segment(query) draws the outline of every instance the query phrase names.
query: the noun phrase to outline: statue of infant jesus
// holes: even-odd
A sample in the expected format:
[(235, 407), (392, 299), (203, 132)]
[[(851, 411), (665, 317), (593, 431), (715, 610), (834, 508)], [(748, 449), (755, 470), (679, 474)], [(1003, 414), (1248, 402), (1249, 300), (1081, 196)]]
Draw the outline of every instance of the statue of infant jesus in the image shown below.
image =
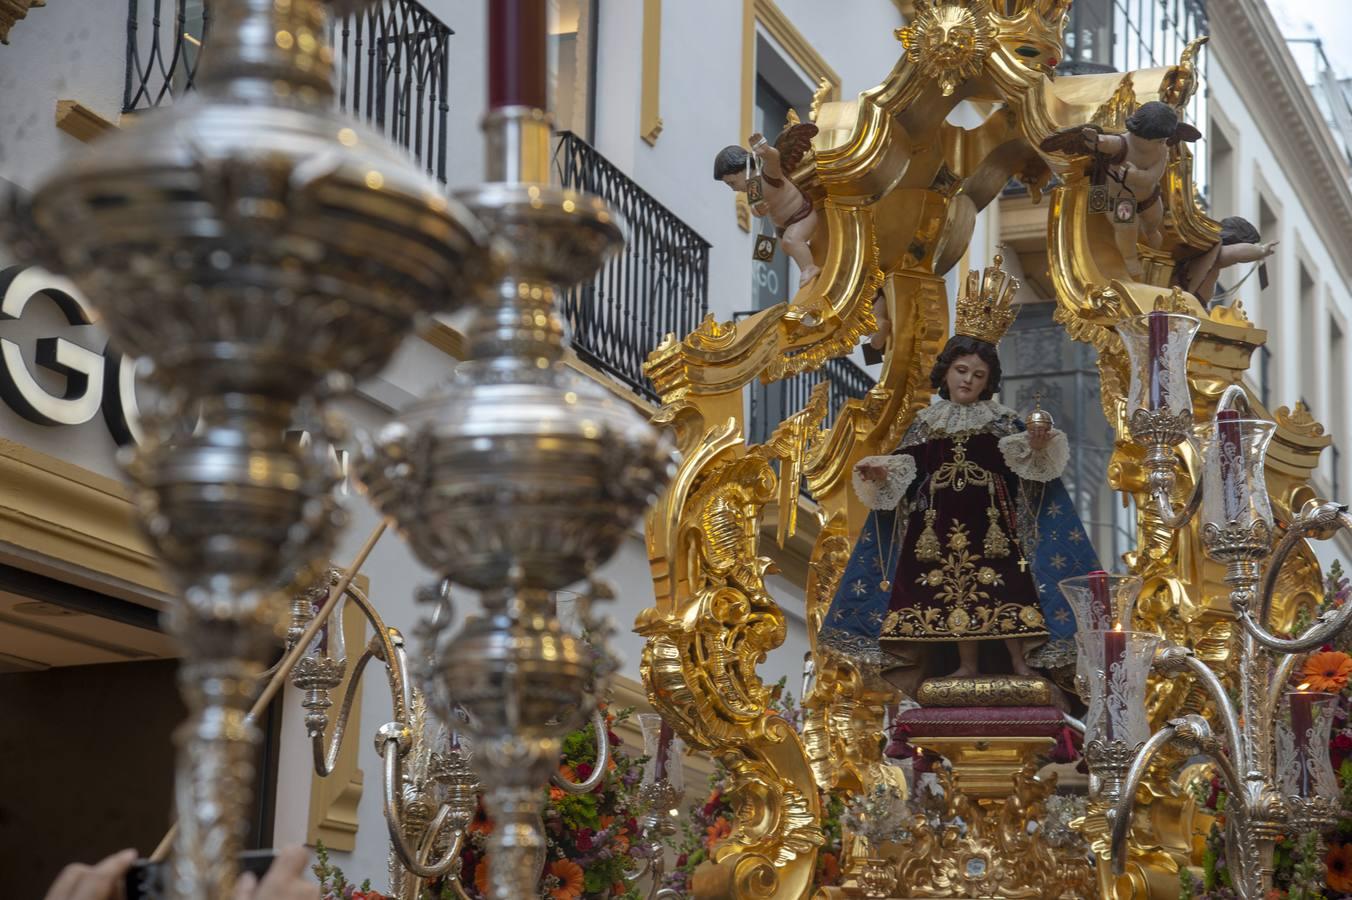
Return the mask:
[(811, 254), (810, 239), (817, 226), (817, 216), (814, 206), (795, 183), (790, 174), (811, 147), (811, 140), (818, 128), (808, 122), (789, 126), (780, 135), (773, 146), (760, 132), (750, 136), (750, 151), (738, 145), (727, 146), (717, 154), (714, 166), (714, 179), (724, 181), (734, 192), (746, 192), (753, 214), (768, 217), (775, 226), (784, 250), (796, 263), (800, 271), (800, 287), (821, 271)]

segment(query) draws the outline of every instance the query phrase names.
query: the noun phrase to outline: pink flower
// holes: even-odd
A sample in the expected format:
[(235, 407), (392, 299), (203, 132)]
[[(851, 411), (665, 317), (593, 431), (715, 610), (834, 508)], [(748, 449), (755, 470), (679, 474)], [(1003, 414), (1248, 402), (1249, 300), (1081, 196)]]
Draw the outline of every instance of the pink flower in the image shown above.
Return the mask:
[(576, 832), (575, 841), (576, 845), (579, 851), (586, 853), (592, 850), (594, 846), (594, 831), (589, 828), (583, 827)]

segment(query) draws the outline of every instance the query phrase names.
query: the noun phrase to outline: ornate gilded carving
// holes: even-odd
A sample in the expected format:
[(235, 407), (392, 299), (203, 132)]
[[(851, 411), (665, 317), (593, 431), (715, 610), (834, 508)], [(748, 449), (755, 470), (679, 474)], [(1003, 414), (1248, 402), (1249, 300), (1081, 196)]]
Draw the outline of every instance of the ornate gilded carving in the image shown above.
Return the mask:
[(896, 29), (895, 34), (906, 50), (907, 58), (918, 66), (925, 77), (937, 81), (945, 97), (952, 95), (959, 84), (980, 72), (993, 42), (989, 4), (984, 0), (974, 0), (966, 7), (950, 3), (932, 3), (927, 0), (916, 0), (916, 13), (910, 25)]
[[(1200, 530), (1171, 531), (1150, 502), (1142, 452), (1128, 441), (1127, 360), (1114, 324), (1153, 308), (1165, 285), (1163, 259), (1120, 244), (1107, 217), (1089, 212), (1085, 156), (1044, 158), (1033, 148), (1059, 128), (1090, 121), (1119, 132), (1130, 112), (1147, 99), (1182, 105), (1196, 89), (1197, 44), (1171, 69), (1092, 80), (1047, 77), (1067, 7), (1065, 0), (1021, 0), (992, 11), (987, 0), (926, 0), (902, 35), (906, 50), (885, 82), (848, 102), (814, 101), (813, 118), (822, 126), (808, 170), (794, 173), (818, 210), (821, 274), (787, 302), (731, 324), (708, 320), (691, 336), (668, 336), (646, 367), (665, 404), (655, 418), (673, 428), (685, 457), (675, 482), (647, 520), (656, 603), (639, 618), (638, 629), (648, 640), (642, 671), (651, 699), (694, 746), (717, 752), (735, 774), (740, 810), (734, 833), (694, 881), (697, 897), (804, 897), (810, 878), (817, 785), (859, 789), (879, 776), (878, 732), (889, 690), (878, 676), (848, 660), (818, 654), (803, 738), (787, 733), (766, 708), (766, 691), (754, 671), (759, 656), (782, 641), (784, 616), (763, 588), (769, 563), (758, 551), (759, 520), (767, 504), (779, 503), (780, 538), (790, 533), (800, 478), (820, 505), (820, 523), (805, 588), (809, 633), (814, 633), (866, 514), (848, 488), (849, 471), (858, 458), (894, 447), (929, 392), (928, 371), (950, 328), (943, 276), (965, 253), (977, 214), (1015, 174), (1039, 187), (1058, 175), (1049, 206), (1048, 257), (1059, 321), (1072, 337), (1097, 348), (1105, 417), (1121, 436), (1108, 470), (1113, 488), (1135, 496), (1137, 543), (1126, 562), (1146, 580), (1136, 627), (1157, 631), (1218, 665), (1230, 657), (1234, 627), (1213, 601), (1224, 595), (1223, 568), (1203, 558)], [(746, 446), (742, 424), (744, 387), (811, 370), (848, 351), (874, 327), (871, 307), (879, 289), (886, 297), (892, 329), (880, 384), (863, 399), (847, 401), (826, 426), (820, 393), (761, 447)], [(1163, 303), (1203, 319), (1189, 368), (1198, 419), (1207, 419), (1224, 388), (1240, 381), (1264, 335), (1234, 307), (1206, 313), (1191, 295), (1170, 291)], [(1152, 777), (1128, 872), (1154, 896), (1187, 860), (1193, 817), (1162, 767)], [(1310, 498), (1307, 481), (1327, 438), (1294, 413), (1279, 415), (1268, 476), (1279, 519)], [(1219, 227), (1197, 205), (1188, 149), (1174, 149), (1162, 186), (1166, 217), (1162, 250), (1216, 241)], [(1155, 721), (1212, 710), (1189, 674), (1153, 685), (1148, 700)], [(1314, 562), (1300, 555), (1284, 580), (1278, 616), (1293, 616), (1318, 577)], [(990, 102), (995, 112), (978, 128), (962, 130), (945, 121), (959, 97)], [(1198, 471), (1197, 453), (1185, 443), (1174, 500), (1183, 502)], [(961, 872), (927, 869), (906, 887), (931, 879), (960, 891)], [(988, 850), (1010, 837), (972, 808)], [(1106, 825), (1091, 815), (1084, 826), (1106, 849)], [(1063, 871), (1041, 856), (1039, 878)], [(950, 837), (931, 834), (936, 849)]]
[(0, 44), (8, 45), (10, 30), (16, 22), (26, 17), (31, 9), (46, 6), (46, 0), (0, 0)]

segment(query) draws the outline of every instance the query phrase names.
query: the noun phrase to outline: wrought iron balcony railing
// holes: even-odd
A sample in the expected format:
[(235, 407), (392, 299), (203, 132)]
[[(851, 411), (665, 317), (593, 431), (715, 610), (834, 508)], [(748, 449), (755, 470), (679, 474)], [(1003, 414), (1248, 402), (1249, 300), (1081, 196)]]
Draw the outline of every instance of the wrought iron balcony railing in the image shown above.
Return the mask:
[(805, 407), (813, 390), (823, 382), (829, 383), (829, 398), (827, 424), (833, 420), (847, 399), (864, 397), (876, 383), (876, 379), (850, 359), (835, 358), (827, 361), (822, 368), (767, 385), (755, 385), (750, 392), (749, 437), (751, 443), (760, 443), (766, 441), (782, 421)]
[(573, 289), (565, 299), (565, 309), (573, 331), (573, 346), (581, 360), (613, 376), (638, 393), (656, 402), (658, 398), (641, 370), (645, 359), (668, 332), (682, 337), (695, 329), (708, 311), (709, 243), (576, 134), (560, 132), (553, 159), (561, 185), (600, 196), (623, 216), (629, 230), (626, 249), (611, 260), (592, 282)]
[[(341, 108), (364, 120), (410, 152), (439, 180), (446, 182), (448, 105), (449, 39), (454, 32), (415, 0), (381, 0), (366, 11), (334, 22), (330, 33), (337, 73), (337, 100)], [(193, 89), (202, 47), (209, 38), (212, 0), (128, 0), (127, 45), (123, 113), (158, 107)]]

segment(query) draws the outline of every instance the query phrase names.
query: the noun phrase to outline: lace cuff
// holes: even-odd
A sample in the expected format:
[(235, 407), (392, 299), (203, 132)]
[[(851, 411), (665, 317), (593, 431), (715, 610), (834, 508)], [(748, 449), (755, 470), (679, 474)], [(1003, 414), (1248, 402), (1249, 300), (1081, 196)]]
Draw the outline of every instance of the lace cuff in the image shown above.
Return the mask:
[(1027, 481), (1048, 482), (1061, 476), (1069, 460), (1068, 440), (1064, 432), (1055, 429), (1048, 445), (1042, 450), (1033, 451), (1026, 431), (1006, 436), (999, 441), (999, 446), (1007, 466), (1019, 477)]
[(897, 507), (916, 475), (915, 458), (908, 454), (865, 457), (860, 463), (882, 466), (887, 469), (887, 477), (881, 482), (866, 481), (860, 475), (856, 467), (852, 474), (852, 484), (857, 495), (868, 508), (876, 510), (891, 510)]

